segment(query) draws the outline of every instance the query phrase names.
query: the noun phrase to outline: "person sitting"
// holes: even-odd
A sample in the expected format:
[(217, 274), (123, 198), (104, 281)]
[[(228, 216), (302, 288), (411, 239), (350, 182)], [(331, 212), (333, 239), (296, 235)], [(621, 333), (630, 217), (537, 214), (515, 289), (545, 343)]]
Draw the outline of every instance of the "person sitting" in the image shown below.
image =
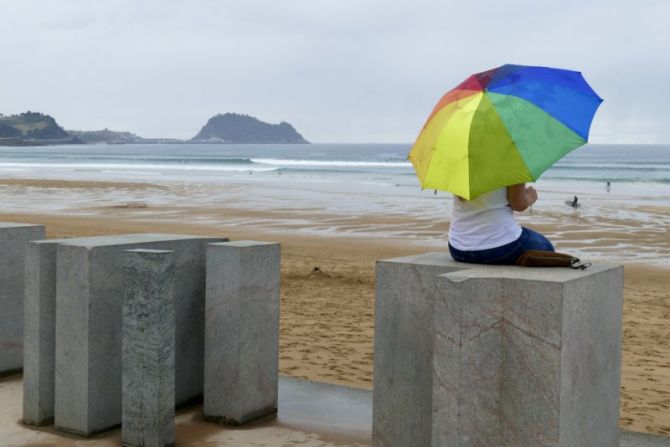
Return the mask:
[(527, 187), (524, 183), (501, 188), (484, 194), (472, 200), (467, 200), (454, 195), (453, 212), (448, 238), (449, 252), (455, 261), (470, 263), (513, 265), (526, 250), (536, 250), (555, 251), (553, 244), (543, 235), (528, 228), (519, 226), (513, 215), (513, 211), (524, 211), (537, 201), (537, 191), (531, 186)]

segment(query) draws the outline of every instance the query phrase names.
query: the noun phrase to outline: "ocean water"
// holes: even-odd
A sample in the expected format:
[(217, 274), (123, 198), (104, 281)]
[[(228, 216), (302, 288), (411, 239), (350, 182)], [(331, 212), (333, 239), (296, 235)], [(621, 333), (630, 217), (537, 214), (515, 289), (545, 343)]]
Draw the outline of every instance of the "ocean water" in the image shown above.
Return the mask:
[[(3, 177), (29, 176), (63, 178), (131, 180), (156, 177), (178, 181), (224, 182), (250, 174), (269, 176), (285, 175), (295, 180), (343, 180), (357, 182), (378, 182), (413, 188), (418, 187), (418, 182), (406, 157), (410, 148), (410, 144), (345, 144), (279, 145), (203, 145), (166, 144), (162, 145), (83, 145), (40, 147), (0, 148), (0, 173)], [(667, 192), (666, 185), (670, 185), (670, 145), (596, 145), (588, 144), (572, 152), (543, 174), (541, 182), (554, 186), (577, 182), (583, 187), (598, 189), (608, 181), (652, 193)]]
[[(228, 219), (219, 215), (197, 217), (205, 223), (236, 224), (320, 235), (341, 234), (357, 237), (388, 237), (401, 239), (444, 248), (452, 200), (447, 192), (422, 191), (407, 157), (410, 144), (212, 145), (167, 144), (163, 145), (87, 145), (42, 147), (0, 148), (0, 178), (126, 181), (168, 186), (164, 188), (99, 190), (63, 188), (22, 188), (0, 184), (0, 212), (64, 212), (81, 214), (96, 208), (140, 201), (149, 207), (135, 211), (135, 217), (157, 218), (160, 207), (209, 209), (232, 208), (243, 211), (273, 211), (272, 217)], [(589, 145), (572, 152), (554, 165), (534, 184), (541, 198), (529, 212), (517, 215), (523, 225), (548, 224), (557, 229), (550, 236), (572, 251), (611, 256), (611, 252), (634, 253), (636, 258), (670, 259), (670, 243), (659, 244), (659, 235), (666, 235), (670, 222), (670, 145)], [(578, 195), (581, 206), (577, 211), (565, 204)], [(597, 235), (595, 231), (608, 232), (609, 236)], [(399, 222), (409, 217), (412, 225)], [(171, 217), (166, 210), (161, 218)]]
[[(406, 159), (410, 144), (345, 144), (279, 145), (200, 145), (166, 144), (162, 145), (83, 145), (40, 147), (0, 148), (0, 176), (4, 178), (51, 178), (55, 179), (218, 183), (265, 182), (275, 185), (301, 185), (307, 192), (316, 185), (330, 184), (346, 193), (353, 188), (362, 192), (375, 186), (385, 188), (394, 195), (419, 199), (431, 195), (431, 191), (421, 191), (412, 167)], [(550, 206), (561, 206), (574, 196), (592, 195), (624, 201), (653, 200), (655, 205), (670, 205), (670, 145), (589, 145), (577, 149), (558, 162), (541, 176), (536, 187), (547, 192)], [(611, 184), (609, 193), (604, 187), (607, 181)]]

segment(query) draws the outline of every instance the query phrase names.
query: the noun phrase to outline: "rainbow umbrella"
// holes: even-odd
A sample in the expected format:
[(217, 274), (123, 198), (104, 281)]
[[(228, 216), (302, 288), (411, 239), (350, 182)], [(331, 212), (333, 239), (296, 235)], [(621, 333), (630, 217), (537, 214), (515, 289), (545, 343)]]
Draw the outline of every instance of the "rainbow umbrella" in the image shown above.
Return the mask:
[(419, 178), (422, 188), (447, 191), (469, 200), (487, 192), (510, 185), (534, 181), (555, 162), (571, 151), (587, 142), (591, 121), (602, 100), (587, 83), (580, 72), (553, 68), (515, 65), (504, 65), (497, 68), (473, 75), (442, 97), (431, 113), (408, 156)]

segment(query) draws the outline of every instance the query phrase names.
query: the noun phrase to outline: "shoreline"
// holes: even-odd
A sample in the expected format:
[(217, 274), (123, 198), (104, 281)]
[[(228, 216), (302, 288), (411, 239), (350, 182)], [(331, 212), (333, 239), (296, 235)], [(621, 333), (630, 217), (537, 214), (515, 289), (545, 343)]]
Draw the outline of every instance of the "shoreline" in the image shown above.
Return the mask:
[[(395, 191), (376, 184), (363, 192), (357, 191), (357, 185), (316, 184), (260, 178), (234, 179), (227, 183), (180, 182), (148, 176), (132, 180), (90, 180), (84, 176), (80, 179), (0, 178), (0, 196), (3, 202), (2, 211), (9, 214), (41, 214), (119, 218), (140, 223), (150, 220), (168, 223), (178, 221), (231, 228), (242, 225), (252, 232), (270, 233), (279, 237), (297, 235), (316, 238), (351, 237), (365, 244), (368, 239), (383, 240), (388, 244), (447, 250), (447, 238), (451, 200), (443, 195), (404, 195), (394, 198)], [(670, 235), (666, 230), (670, 225), (670, 206), (634, 202), (623, 204), (615, 197), (603, 198), (598, 207), (587, 204), (578, 212), (555, 207), (556, 193), (547, 193), (531, 211), (515, 214), (519, 223), (542, 232), (554, 242), (558, 250), (567, 252), (584, 259), (660, 266), (670, 268)], [(600, 200), (594, 196), (591, 201)]]

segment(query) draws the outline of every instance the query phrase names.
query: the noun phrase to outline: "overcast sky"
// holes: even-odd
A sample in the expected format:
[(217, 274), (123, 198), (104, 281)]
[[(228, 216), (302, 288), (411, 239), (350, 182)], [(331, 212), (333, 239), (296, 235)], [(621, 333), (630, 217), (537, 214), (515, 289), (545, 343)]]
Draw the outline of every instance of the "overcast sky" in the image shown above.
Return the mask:
[(244, 0), (0, 0), (0, 113), (11, 114), (29, 110), (52, 114), (65, 129), (91, 130), (105, 128), (131, 131), (145, 137), (192, 138), (211, 115), (227, 112), (247, 113), (268, 122), (288, 121), (311, 142), (412, 142), (438, 98), (470, 74), (507, 63), (551, 66), (579, 70), (605, 100), (594, 120), (590, 140), (595, 143), (670, 143), (670, 0), (636, 0), (510, 0), (490, 1)]

